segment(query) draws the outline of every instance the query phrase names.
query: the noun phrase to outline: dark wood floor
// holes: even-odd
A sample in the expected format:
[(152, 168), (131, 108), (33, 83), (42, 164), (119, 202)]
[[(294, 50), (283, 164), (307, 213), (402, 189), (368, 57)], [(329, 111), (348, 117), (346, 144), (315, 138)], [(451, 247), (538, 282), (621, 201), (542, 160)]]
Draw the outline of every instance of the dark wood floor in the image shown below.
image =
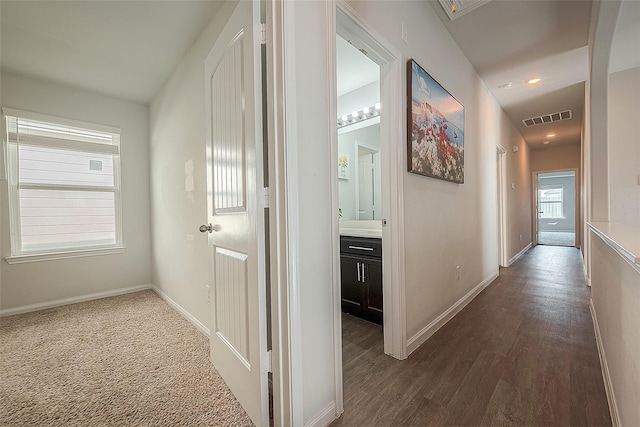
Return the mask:
[(404, 361), (399, 361), (383, 354), (382, 328), (349, 316), (343, 316), (344, 414), (331, 426), (394, 426), (469, 425), (504, 426), (509, 425), (606, 426), (611, 424), (589, 307), (589, 291), (584, 282), (581, 258), (577, 248), (536, 246), (510, 268), (500, 270), (500, 276), (454, 318)]

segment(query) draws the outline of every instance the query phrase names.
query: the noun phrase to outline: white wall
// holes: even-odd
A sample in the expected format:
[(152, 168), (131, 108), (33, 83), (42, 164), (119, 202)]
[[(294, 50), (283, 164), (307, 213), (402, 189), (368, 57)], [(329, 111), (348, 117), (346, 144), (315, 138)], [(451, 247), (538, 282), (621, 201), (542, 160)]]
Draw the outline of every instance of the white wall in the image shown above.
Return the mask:
[(295, 182), (289, 199), (297, 201), (297, 209), (293, 209), (290, 224), (297, 224), (297, 229), (289, 232), (299, 233), (294, 242), (298, 249), (296, 255), (297, 263), (294, 267), (298, 272), (301, 343), (301, 399), (304, 407), (302, 416), (305, 424), (330, 408), (335, 402), (333, 327), (334, 321), (333, 316), (331, 223), (336, 214), (331, 207), (331, 165), (329, 127), (329, 115), (315, 113), (329, 110), (329, 68), (317, 64), (328, 64), (328, 42), (335, 40), (335, 34), (330, 34), (329, 2), (319, 1), (287, 2), (290, 20), (285, 23), (296, 37), (291, 38), (285, 52), (290, 79), (295, 92), (289, 94), (288, 100), (295, 111), (287, 111), (287, 120), (292, 120), (294, 124), (289, 130), (288, 138), (293, 147), (287, 154)]
[[(2, 259), (2, 268), (1, 306), (2, 310), (50, 302), (62, 299), (82, 297), (94, 293), (107, 292), (151, 283), (151, 267), (149, 186), (148, 107), (43, 81), (3, 72), (2, 77), (2, 106), (117, 127), (121, 128), (121, 164), (123, 228), (123, 238), (126, 249), (123, 254), (107, 255), (9, 265)], [(10, 245), (6, 181), (2, 181), (0, 201), (3, 211), (1, 215), (2, 257), (10, 256)]]
[(375, 81), (343, 95), (338, 98), (337, 103), (337, 116), (348, 115), (355, 111), (359, 111), (366, 107), (370, 107), (381, 101), (380, 100), (380, 81)]
[(168, 81), (152, 101), (150, 108), (151, 207), (152, 211), (153, 283), (207, 328), (210, 323), (207, 299), (208, 265), (207, 235), (198, 232), (199, 225), (205, 223), (207, 218), (206, 202), (205, 123), (204, 111), (205, 101), (204, 61), (235, 7), (235, 1), (224, 5), (196, 42), (186, 54)]
[(532, 172), (541, 172), (556, 171), (581, 168), (581, 145), (579, 144), (566, 144), (539, 149), (532, 150), (531, 155), (531, 166)]
[(591, 233), (590, 243), (592, 262), (591, 278), (592, 282), (591, 295), (594, 311), (601, 338), (600, 346), (606, 357), (606, 367), (609, 373), (621, 426), (640, 426), (640, 411), (637, 406), (640, 401), (640, 358), (638, 354), (640, 347), (640, 279), (640, 273), (598, 237)]
[[(499, 118), (501, 126), (500, 131), (500, 143), (506, 149), (507, 163), (507, 218), (508, 225), (507, 248), (508, 259), (512, 260), (532, 242), (532, 190), (531, 157), (533, 152), (503, 111), (501, 109)], [(517, 152), (513, 153), (513, 146), (518, 147)]]
[(610, 220), (640, 227), (640, 144), (639, 140), (640, 126), (640, 67), (614, 73), (609, 76), (609, 107), (608, 111), (609, 123), (608, 132), (609, 162)]

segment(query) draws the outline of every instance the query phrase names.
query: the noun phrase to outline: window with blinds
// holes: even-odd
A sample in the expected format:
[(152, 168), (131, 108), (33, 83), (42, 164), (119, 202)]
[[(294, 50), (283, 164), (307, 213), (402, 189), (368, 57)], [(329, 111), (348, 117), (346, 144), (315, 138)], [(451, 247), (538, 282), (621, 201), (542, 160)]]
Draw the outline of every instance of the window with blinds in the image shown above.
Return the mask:
[(563, 185), (550, 185), (548, 186), (542, 186), (539, 190), (538, 203), (540, 214), (540, 218), (555, 219), (559, 219), (563, 218)]
[(6, 123), (6, 132), (11, 221), (12, 255), (22, 255), (121, 247), (120, 182), (119, 170), (120, 148), (120, 130), (80, 122), (3, 108)]

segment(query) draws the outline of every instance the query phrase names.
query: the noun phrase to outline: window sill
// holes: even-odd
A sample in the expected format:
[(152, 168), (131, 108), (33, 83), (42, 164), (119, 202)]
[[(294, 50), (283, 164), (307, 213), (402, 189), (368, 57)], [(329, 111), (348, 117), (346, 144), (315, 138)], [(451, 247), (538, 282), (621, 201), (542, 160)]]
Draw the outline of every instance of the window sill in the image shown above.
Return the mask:
[(75, 258), (96, 256), (103, 255), (120, 254), (125, 252), (125, 246), (118, 246), (120, 247), (115, 247), (99, 249), (92, 249), (57, 252), (30, 254), (24, 254), (6, 257), (5, 259), (8, 264), (17, 264), (44, 261), (58, 260)]

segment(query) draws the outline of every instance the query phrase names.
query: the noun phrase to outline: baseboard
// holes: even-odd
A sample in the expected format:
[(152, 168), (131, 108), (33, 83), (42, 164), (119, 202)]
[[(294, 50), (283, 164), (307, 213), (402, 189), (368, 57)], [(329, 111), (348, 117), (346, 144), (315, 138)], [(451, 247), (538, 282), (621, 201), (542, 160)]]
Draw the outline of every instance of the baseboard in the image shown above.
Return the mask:
[(507, 266), (511, 266), (514, 263), (521, 257), (531, 248), (532, 248), (532, 243), (529, 243), (526, 247), (521, 250), (520, 252), (510, 259)]
[(409, 339), (407, 342), (407, 354), (410, 354), (414, 351), (457, 314), (483, 290), (499, 276), (498, 270), (490, 276), (477, 285), (455, 303), (448, 309), (434, 320)]
[(328, 405), (315, 416), (310, 420), (304, 424), (304, 427), (326, 427), (336, 419), (336, 409), (335, 402), (332, 402)]
[(598, 351), (600, 359), (600, 363), (609, 407), (613, 426), (617, 427), (621, 425), (619, 413), (617, 406), (613, 387), (606, 358), (604, 347), (601, 336), (595, 309), (592, 298), (590, 301), (590, 310), (594, 326)]
[(208, 337), (210, 336), (210, 330), (203, 324), (192, 315), (185, 309), (173, 300), (166, 294), (156, 286), (152, 286), (151, 289), (156, 293), (166, 302), (186, 319), (201, 332)]
[(8, 316), (41, 310), (72, 304), (98, 299), (121, 295), (129, 293), (138, 292), (143, 290), (152, 289), (152, 285), (140, 285), (132, 287), (115, 290), (96, 293), (75, 297), (62, 299), (13, 308), (4, 310), (0, 310), (0, 317)]

